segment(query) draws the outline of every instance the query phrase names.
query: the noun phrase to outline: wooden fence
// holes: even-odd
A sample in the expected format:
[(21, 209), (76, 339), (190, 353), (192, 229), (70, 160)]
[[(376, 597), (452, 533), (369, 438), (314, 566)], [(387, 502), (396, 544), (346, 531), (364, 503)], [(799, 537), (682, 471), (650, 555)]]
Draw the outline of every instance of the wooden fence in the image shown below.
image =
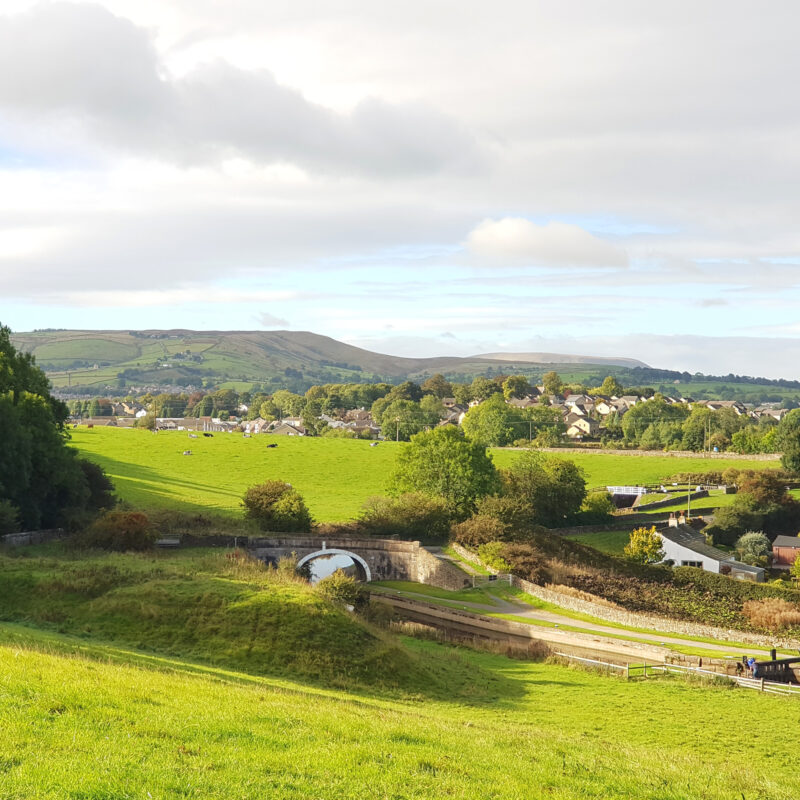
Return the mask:
[(554, 652), (554, 655), (573, 661), (610, 671), (614, 670), (625, 674), (626, 679), (641, 677), (645, 678), (668, 674), (692, 674), (731, 681), (740, 687), (779, 695), (800, 697), (800, 685), (768, 681), (762, 678), (755, 678), (719, 673), (697, 667), (692, 667), (676, 664), (658, 663), (650, 664), (646, 663), (621, 665), (599, 660), (580, 657), (560, 652)]

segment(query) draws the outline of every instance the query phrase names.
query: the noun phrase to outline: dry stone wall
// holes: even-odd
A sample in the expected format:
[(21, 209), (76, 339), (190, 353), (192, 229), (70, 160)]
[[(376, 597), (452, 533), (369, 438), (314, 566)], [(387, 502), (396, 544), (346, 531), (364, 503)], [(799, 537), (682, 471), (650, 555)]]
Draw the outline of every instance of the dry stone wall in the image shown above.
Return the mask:
[[(512, 574), (511, 584), (532, 596), (570, 611), (590, 615), (603, 620), (631, 627), (652, 629), (657, 632), (671, 633), (748, 643), (768, 648), (774, 646), (793, 649), (800, 649), (800, 641), (778, 636), (768, 636), (752, 632), (721, 628), (714, 626), (635, 612), (620, 608), (615, 608), (592, 602), (536, 584)], [(492, 572), (497, 573), (481, 563), (477, 556), (459, 545), (452, 545), (454, 551), (467, 560), (482, 566)]]

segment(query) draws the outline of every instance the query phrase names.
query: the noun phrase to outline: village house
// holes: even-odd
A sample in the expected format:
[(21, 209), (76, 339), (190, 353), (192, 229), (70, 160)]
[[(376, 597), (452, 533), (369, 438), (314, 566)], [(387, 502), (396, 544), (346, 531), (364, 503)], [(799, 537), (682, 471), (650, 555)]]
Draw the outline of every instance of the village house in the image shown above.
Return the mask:
[(566, 431), (566, 436), (573, 439), (580, 439), (586, 437), (594, 437), (598, 435), (600, 427), (598, 422), (590, 417), (586, 417), (570, 414), (568, 418), (568, 424), (569, 426)]
[(736, 561), (731, 554), (720, 550), (708, 544), (704, 534), (685, 524), (683, 517), (671, 517), (668, 526), (658, 531), (664, 553), (664, 561), (670, 561), (675, 566), (686, 566), (699, 568), (714, 573), (727, 575), (735, 579), (763, 582), (765, 578), (765, 569)]
[(772, 567), (776, 569), (787, 570), (792, 568), (800, 550), (800, 537), (796, 536), (788, 536), (782, 535), (777, 537), (772, 544), (772, 550), (773, 556)]

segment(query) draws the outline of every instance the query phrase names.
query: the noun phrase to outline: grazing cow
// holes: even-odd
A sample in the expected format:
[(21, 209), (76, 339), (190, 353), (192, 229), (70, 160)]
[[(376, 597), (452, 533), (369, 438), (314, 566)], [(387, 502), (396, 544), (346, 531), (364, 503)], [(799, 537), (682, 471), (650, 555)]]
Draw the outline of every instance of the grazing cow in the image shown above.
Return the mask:
[(378, 446), (379, 442), (375, 441), (377, 442), (373, 442), (368, 446), (373, 447)]
[(248, 433), (244, 433), (243, 436), (245, 438), (251, 438), (251, 435)]
[(277, 443), (272, 443), (267, 445), (267, 448), (275, 448), (278, 446)]
[(90, 429), (94, 427), (93, 423), (88, 423), (86, 427)]
[(203, 435), (204, 437), (209, 438), (213, 438), (213, 434), (208, 432), (204, 432)]
[(190, 433), (189, 432), (188, 437), (192, 439), (196, 439), (198, 438), (197, 435)]
[(192, 451), (190, 450), (186, 450), (181, 454), (186, 455), (192, 455)]

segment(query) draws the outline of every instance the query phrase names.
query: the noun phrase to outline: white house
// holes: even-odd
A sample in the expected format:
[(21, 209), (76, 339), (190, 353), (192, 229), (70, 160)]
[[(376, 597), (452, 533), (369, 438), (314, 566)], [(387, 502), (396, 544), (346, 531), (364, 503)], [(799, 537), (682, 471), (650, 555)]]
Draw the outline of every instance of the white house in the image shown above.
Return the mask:
[(658, 531), (665, 555), (663, 560), (672, 562), (674, 566), (689, 566), (720, 574), (724, 574), (737, 579), (763, 582), (765, 577), (765, 569), (736, 561), (733, 556), (708, 544), (703, 534), (673, 518), (669, 521), (669, 526)]

